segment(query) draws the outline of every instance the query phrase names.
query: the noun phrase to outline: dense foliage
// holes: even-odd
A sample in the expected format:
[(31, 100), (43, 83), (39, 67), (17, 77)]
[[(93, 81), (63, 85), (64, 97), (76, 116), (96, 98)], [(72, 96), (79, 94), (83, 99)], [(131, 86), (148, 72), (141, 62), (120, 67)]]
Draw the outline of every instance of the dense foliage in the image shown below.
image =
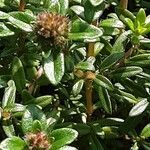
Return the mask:
[(74, 150), (78, 149), (83, 150), (120, 150), (136, 150), (141, 149), (150, 150), (150, 143), (149, 139), (150, 135), (150, 64), (150, 15), (148, 15), (150, 8), (150, 2), (145, 0), (41, 0), (0, 0), (0, 104), (0, 150)]

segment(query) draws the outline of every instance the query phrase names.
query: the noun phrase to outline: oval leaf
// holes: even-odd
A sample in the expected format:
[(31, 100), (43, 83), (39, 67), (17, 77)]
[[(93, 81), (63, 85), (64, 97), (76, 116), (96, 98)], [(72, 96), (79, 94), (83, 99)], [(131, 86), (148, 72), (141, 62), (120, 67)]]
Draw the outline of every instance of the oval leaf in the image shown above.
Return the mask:
[(76, 19), (72, 24), (71, 32), (69, 34), (69, 39), (72, 40), (79, 41), (83, 41), (94, 40), (102, 35), (102, 31), (98, 28), (93, 25), (90, 25), (84, 21), (80, 18), (78, 19)]
[(97, 87), (99, 88), (97, 89), (99, 97), (100, 103), (106, 112), (110, 114), (112, 113), (112, 105), (110, 99), (110, 97), (107, 90), (101, 87)]
[(96, 84), (105, 88), (112, 91), (114, 87), (113, 86), (111, 82), (109, 81), (110, 80), (105, 77), (101, 75), (98, 75), (94, 80), (94, 81)]
[(143, 70), (141, 67), (131, 66), (129, 67), (124, 67), (117, 69), (116, 70), (112, 72), (113, 77), (120, 78), (125, 78), (129, 77), (134, 76), (137, 74), (141, 73)]
[(42, 109), (40, 109), (34, 105), (30, 105), (28, 106), (27, 106), (26, 110), (23, 115), (22, 122), (22, 128), (24, 132), (24, 133), (35, 132), (34, 126), (34, 122), (38, 121), (40, 122), (42, 126), (42, 130), (44, 130), (46, 126), (46, 118), (42, 111), (40, 110)]
[(149, 138), (150, 136), (150, 124), (147, 124), (143, 129), (140, 135), (141, 136), (146, 137), (144, 138)]
[(84, 82), (84, 80), (82, 79), (78, 81), (77, 81), (73, 87), (72, 89), (72, 93), (74, 96), (75, 97), (79, 94), (82, 89)]
[(18, 57), (16, 57), (13, 59), (12, 66), (12, 75), (13, 79), (15, 82), (16, 87), (19, 92), (21, 93), (24, 88), (25, 90), (25, 86), (26, 82), (24, 69), (21, 61)]
[(55, 139), (53, 144), (52, 145), (51, 150), (56, 150), (62, 147), (63, 146), (67, 145), (65, 144), (70, 144), (72, 142), (76, 139), (78, 135), (77, 131), (73, 130), (74, 129), (64, 128), (60, 128), (62, 129), (57, 129), (53, 131), (52, 130), (51, 136), (55, 138), (53, 139)]
[(21, 138), (13, 136), (13, 137), (5, 139), (5, 140), (1, 142), (0, 147), (1, 150), (23, 150), (28, 146), (26, 144)]
[(15, 84), (13, 80), (11, 80), (8, 82), (8, 86), (9, 87), (5, 88), (5, 90), (2, 102), (2, 108), (5, 109), (12, 109), (15, 105), (15, 100), (16, 88)]
[(90, 0), (90, 1), (93, 6), (97, 6), (101, 4), (101, 3), (105, 1), (103, 0)]
[(57, 85), (61, 80), (64, 74), (64, 54), (62, 53), (57, 53), (59, 54), (55, 55), (54, 54), (49, 57), (50, 58), (45, 59), (44, 64), (44, 68), (45, 74), (49, 80), (52, 84)]
[(147, 107), (149, 104), (149, 102), (145, 99), (143, 100), (142, 100), (138, 103), (130, 110), (129, 115), (129, 116), (133, 116), (131, 117), (139, 115), (144, 112)]

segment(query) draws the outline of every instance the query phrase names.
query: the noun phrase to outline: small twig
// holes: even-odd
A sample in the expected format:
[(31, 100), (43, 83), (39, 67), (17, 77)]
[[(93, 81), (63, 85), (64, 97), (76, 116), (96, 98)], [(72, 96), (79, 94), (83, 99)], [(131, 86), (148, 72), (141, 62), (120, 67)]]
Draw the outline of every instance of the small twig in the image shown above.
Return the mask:
[(25, 0), (20, 0), (19, 7), (19, 11), (24, 11), (25, 9), (26, 4)]
[(128, 5), (128, 0), (120, 0), (120, 7), (123, 9), (127, 9)]
[[(86, 97), (87, 107), (86, 105), (87, 113), (86, 111), (87, 115), (87, 120), (89, 121), (91, 120), (91, 116), (93, 112), (93, 101), (92, 97), (93, 93), (93, 86), (92, 88), (93, 79), (95, 78), (95, 74), (91, 71), (87, 71), (86, 74), (86, 85), (85, 83), (86, 87)], [(92, 42), (88, 44), (87, 51), (87, 57), (93, 56), (93, 57), (95, 56), (94, 51), (94, 47), (95, 43), (92, 43)], [(92, 23), (92, 24), (96, 26), (97, 26), (97, 20)]]

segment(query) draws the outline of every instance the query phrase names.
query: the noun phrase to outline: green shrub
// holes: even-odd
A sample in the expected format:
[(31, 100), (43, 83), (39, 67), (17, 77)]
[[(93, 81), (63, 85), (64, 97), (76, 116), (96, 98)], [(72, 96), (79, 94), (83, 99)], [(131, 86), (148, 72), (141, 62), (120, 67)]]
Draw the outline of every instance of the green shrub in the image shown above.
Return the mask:
[[(144, 0), (128, 2), (128, 0), (123, 0), (119, 1), (115, 0), (44, 0), (0, 0), (0, 91), (1, 95), (0, 110), (0, 129), (1, 137), (0, 150), (73, 150), (77, 149), (96, 150), (107, 150), (111, 148), (112, 150), (123, 149), (129, 149), (134, 150), (141, 149), (150, 150), (150, 145), (149, 141), (150, 133), (149, 111), (150, 105), (149, 101), (150, 95), (150, 54), (149, 50), (150, 46), (150, 41), (149, 37), (150, 29), (150, 17), (146, 14), (150, 7), (149, 2)], [(132, 9), (130, 3), (135, 4)], [(127, 3), (129, 7), (127, 10)]]

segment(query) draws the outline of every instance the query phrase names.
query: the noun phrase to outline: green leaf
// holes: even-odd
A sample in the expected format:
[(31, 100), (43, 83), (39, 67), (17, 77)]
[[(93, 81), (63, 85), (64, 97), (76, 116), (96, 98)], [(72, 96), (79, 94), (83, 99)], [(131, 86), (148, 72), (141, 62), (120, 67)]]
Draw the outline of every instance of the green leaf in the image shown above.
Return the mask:
[(101, 75), (97, 75), (95, 79), (94, 80), (95, 83), (99, 86), (101, 86), (111, 91), (114, 89), (113, 85), (108, 78), (105, 77)]
[(84, 81), (82, 78), (81, 80), (77, 81), (74, 85), (72, 89), (72, 93), (74, 96), (75, 97), (79, 94), (83, 87)]
[(141, 73), (143, 70), (141, 67), (131, 66), (129, 67), (122, 67), (113, 71), (111, 74), (114, 76), (112, 77), (121, 78), (125, 78), (129, 77), (134, 76), (137, 74)]
[(0, 22), (0, 37), (11, 36), (15, 34), (15, 33), (8, 28), (4, 23)]
[(0, 149), (3, 150), (26, 150), (24, 149), (28, 146), (26, 144), (21, 138), (13, 136), (13, 137), (5, 139), (5, 140), (0, 143)]
[(144, 9), (142, 7), (137, 14), (136, 16), (136, 20), (140, 23), (141, 26), (145, 23), (146, 19), (146, 14)]
[(120, 30), (118, 28), (108, 27), (103, 27), (104, 32), (103, 30), (104, 34), (105, 35), (111, 36), (110, 35), (112, 36), (113, 35), (119, 35), (120, 34)]
[(140, 135), (141, 137), (148, 138), (150, 137), (150, 124), (147, 124), (143, 129)]
[(69, 4), (69, 0), (59, 0), (60, 6), (60, 14), (65, 15), (66, 15), (68, 10)]
[(64, 128), (60, 128), (62, 129), (57, 129), (53, 131), (52, 130), (51, 136), (54, 137), (54, 141), (52, 145), (51, 150), (56, 150), (66, 145), (66, 144), (70, 144), (72, 142), (76, 139), (78, 135), (77, 131), (73, 130), (74, 129)]
[(136, 104), (138, 101), (138, 99), (134, 98), (136, 97), (131, 94), (120, 90), (119, 89), (117, 93), (122, 96), (120, 97), (122, 98), (131, 103), (132, 103)]
[(130, 150), (139, 150), (139, 148), (137, 142), (136, 143), (135, 142), (133, 146), (132, 146)]
[(93, 6), (97, 6), (101, 4), (101, 3), (105, 1), (103, 0), (90, 0), (90, 1)]
[(12, 64), (12, 75), (13, 79), (15, 82), (16, 87), (19, 93), (20, 92), (21, 93), (24, 88), (25, 90), (26, 79), (25, 78), (25, 74), (22, 62), (21, 61), (18, 57), (14, 57)]
[(8, 87), (6, 88), (5, 89), (4, 95), (2, 101), (2, 108), (5, 109), (11, 110), (15, 105), (15, 99), (16, 89), (15, 84), (13, 80), (10, 80), (8, 83)]
[(21, 95), (22, 95), (23, 104), (28, 104), (26, 103), (30, 102), (30, 99), (31, 101), (34, 97), (25, 89), (23, 90)]
[(91, 23), (94, 17), (95, 11), (96, 11), (92, 4), (91, 4), (89, 0), (86, 0), (84, 4), (84, 13), (85, 19), (83, 19), (89, 23)]
[(126, 64), (127, 65), (137, 66), (142, 67), (149, 67), (150, 65), (150, 60), (140, 60), (138, 61), (127, 61)]
[[(15, 130), (13, 125), (10, 120), (5, 120), (7, 121), (3, 121), (3, 126), (2, 126), (4, 131), (8, 138), (9, 137), (15, 136)], [(6, 122), (7, 122), (7, 123), (6, 124)]]
[(95, 136), (97, 135), (89, 135), (88, 140), (88, 146), (90, 150), (104, 150), (104, 149), (101, 144), (100, 141), (101, 140), (97, 140), (99, 139)]
[(6, 87), (7, 86), (7, 82), (11, 79), (11, 76), (9, 75), (0, 75), (0, 88)]
[(78, 69), (86, 71), (84, 70), (88, 71), (87, 70), (94, 71), (95, 71), (95, 68), (93, 64), (87, 61), (85, 62), (80, 62), (74, 67), (77, 69)]
[(0, 19), (2, 20), (3, 19), (7, 19), (10, 15), (4, 12), (0, 11)]
[(48, 105), (52, 103), (53, 97), (49, 95), (45, 95), (43, 96), (39, 96), (41, 97), (34, 98), (28, 101), (26, 104), (34, 104), (38, 105), (42, 107), (46, 107)]
[(149, 143), (145, 141), (143, 141), (142, 143), (142, 147), (143, 146), (145, 150), (149, 150), (150, 148), (150, 143)]
[(100, 103), (106, 112), (110, 114), (112, 113), (112, 105), (110, 99), (110, 97), (107, 90), (99, 86), (97, 90), (99, 97), (99, 99)]
[(145, 53), (143, 54), (139, 54), (134, 56), (130, 58), (130, 61), (137, 61), (150, 59), (150, 54), (149, 53)]
[(119, 52), (117, 53), (113, 53), (107, 57), (103, 60), (100, 66), (102, 70), (104, 70), (108, 68), (109, 68), (116, 63), (118, 62), (116, 61), (118, 61), (124, 56), (124, 52)]
[(54, 54), (50, 55), (50, 57), (44, 60), (44, 70), (45, 74), (49, 80), (52, 84), (57, 85), (61, 80), (64, 74), (64, 54), (62, 53), (57, 53), (59, 54)]
[(70, 40), (81, 41), (88, 42), (88, 40), (92, 40), (94, 41), (102, 35), (102, 31), (98, 28), (93, 25), (90, 25), (86, 22), (80, 18), (76, 19), (76, 20), (72, 22), (72, 26), (71, 30), (69, 34), (69, 38)]
[(20, 29), (26, 32), (32, 32), (33, 30), (31, 26), (31, 25), (28, 24), (20, 20), (13, 18), (15, 17), (10, 16), (8, 19), (11, 24)]
[(118, 37), (113, 46), (112, 53), (116, 53), (123, 52), (125, 51), (124, 47), (124, 43), (125, 43), (127, 39), (129, 34), (131, 34), (131, 32), (129, 31), (125, 31), (127, 32), (124, 32)]
[(22, 120), (22, 128), (24, 133), (35, 132), (34, 123), (38, 121), (42, 124), (41, 125), (42, 131), (45, 130), (46, 126), (46, 118), (41, 109), (40, 109), (34, 105), (30, 105), (28, 106), (27, 106), (26, 110), (23, 115)]
[(16, 11), (12, 11), (14, 12), (10, 12), (9, 15), (16, 19), (24, 22), (25, 23), (30, 24), (34, 21), (35, 21), (36, 18), (35, 18), (33, 14), (32, 15), (30, 11), (30, 15), (26, 10), (26, 12)]
[(134, 24), (132, 20), (128, 18), (125, 18), (126, 23), (133, 32), (134, 30)]
[(83, 18), (84, 18), (84, 7), (83, 7), (79, 5), (74, 5), (70, 7), (71, 10), (80, 17)]
[(145, 99), (144, 99), (139, 102), (134, 106), (133, 107), (130, 111), (129, 114), (129, 116), (133, 117), (139, 115), (145, 111), (149, 104), (149, 102)]
[(138, 97), (142, 97), (145, 98), (149, 97), (149, 95), (146, 90), (145, 91), (144, 85), (142, 85), (138, 83), (137, 83), (129, 78), (122, 78), (124, 79), (119, 80), (121, 79), (117, 79), (120, 81), (121, 85), (122, 85), (126, 88), (125, 89), (129, 91)]
[(74, 147), (68, 146), (64, 146), (59, 149), (60, 150), (78, 150)]
[(103, 20), (100, 24), (101, 27), (105, 27), (118, 28), (124, 28), (124, 25), (120, 20), (112, 18), (107, 19)]

